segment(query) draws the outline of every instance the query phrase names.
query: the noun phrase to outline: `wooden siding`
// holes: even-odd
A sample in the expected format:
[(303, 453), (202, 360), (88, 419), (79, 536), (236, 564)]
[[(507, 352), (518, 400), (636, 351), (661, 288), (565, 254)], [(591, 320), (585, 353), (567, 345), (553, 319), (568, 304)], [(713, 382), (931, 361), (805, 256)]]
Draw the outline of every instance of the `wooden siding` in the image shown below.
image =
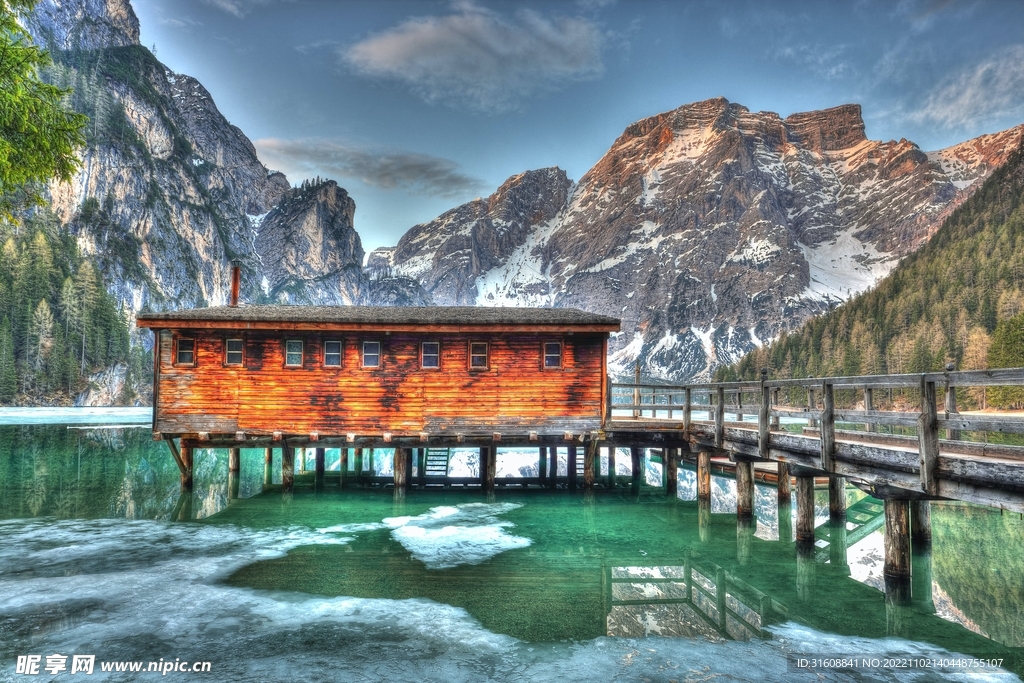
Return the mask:
[[(433, 332), (420, 334), (275, 332), (245, 331), (243, 366), (225, 366), (224, 340), (240, 336), (237, 330), (162, 332), (155, 431), (172, 434), (196, 433), (266, 435), (278, 430), (284, 434), (359, 435), (475, 432), (580, 431), (599, 428), (604, 407), (606, 334), (460, 334)], [(175, 366), (172, 361), (176, 336), (196, 339), (195, 367)], [(420, 342), (436, 341), (441, 343), (441, 368), (420, 369)], [(469, 342), (488, 342), (488, 370), (469, 370)], [(543, 368), (543, 341), (560, 341), (563, 345), (562, 368)], [(284, 340), (304, 340), (304, 364), (300, 367), (285, 367)], [(362, 368), (362, 341), (381, 341), (381, 365), (376, 368)], [(342, 367), (323, 367), (324, 340), (342, 340)]]

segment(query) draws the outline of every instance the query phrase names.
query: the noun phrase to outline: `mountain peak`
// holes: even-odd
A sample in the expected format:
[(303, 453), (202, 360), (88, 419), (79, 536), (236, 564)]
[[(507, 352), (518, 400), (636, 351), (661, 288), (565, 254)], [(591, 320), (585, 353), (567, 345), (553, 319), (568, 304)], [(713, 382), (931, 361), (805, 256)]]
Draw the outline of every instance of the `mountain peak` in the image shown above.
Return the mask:
[(796, 142), (806, 148), (819, 153), (851, 148), (867, 140), (860, 104), (846, 104), (823, 110), (792, 114), (783, 121)]
[(24, 18), (25, 25), (35, 42), (56, 50), (81, 50), (138, 45), (140, 33), (139, 21), (128, 0), (78, 0), (71, 2), (56, 0), (39, 0), (32, 13)]

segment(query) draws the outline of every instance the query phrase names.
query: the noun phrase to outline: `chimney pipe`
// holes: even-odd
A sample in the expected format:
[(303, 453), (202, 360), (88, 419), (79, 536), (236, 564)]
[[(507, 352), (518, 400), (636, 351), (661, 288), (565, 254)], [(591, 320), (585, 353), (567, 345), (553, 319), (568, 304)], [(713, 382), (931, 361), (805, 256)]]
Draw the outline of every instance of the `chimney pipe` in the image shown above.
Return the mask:
[(240, 278), (241, 274), (239, 265), (233, 265), (232, 270), (231, 290), (229, 307), (238, 307), (240, 285)]

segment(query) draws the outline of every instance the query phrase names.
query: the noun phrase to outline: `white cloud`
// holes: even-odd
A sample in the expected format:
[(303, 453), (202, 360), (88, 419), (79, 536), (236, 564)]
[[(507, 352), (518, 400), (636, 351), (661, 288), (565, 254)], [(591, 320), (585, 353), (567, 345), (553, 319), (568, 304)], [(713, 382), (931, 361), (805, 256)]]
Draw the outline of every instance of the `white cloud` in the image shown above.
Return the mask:
[[(267, 5), (276, 0), (203, 0), (208, 4), (215, 7), (240, 19), (244, 18), (252, 9), (256, 5)], [(283, 0), (287, 2), (292, 0)]]
[(483, 182), (459, 171), (457, 163), (447, 159), (410, 152), (381, 152), (353, 146), (336, 141), (319, 139), (288, 140), (275, 138), (266, 138), (255, 141), (259, 157), (268, 167), (279, 169), (292, 178), (309, 178), (316, 175), (338, 178), (353, 178), (372, 186), (387, 189), (400, 189), (412, 193), (445, 198), (459, 198), (481, 191)]
[(926, 98), (923, 106), (911, 115), (912, 120), (936, 123), (947, 128), (972, 127), (983, 121), (1013, 114), (1024, 114), (1024, 45), (1015, 45), (1001, 51), (974, 67), (965, 69), (941, 82)]
[(341, 53), (342, 61), (362, 75), (387, 78), (403, 83), (427, 101), (466, 105), (479, 111), (502, 111), (516, 108), (523, 98), (540, 91), (555, 89), (565, 83), (597, 77), (602, 71), (603, 36), (596, 23), (581, 17), (546, 17), (532, 10), (521, 10), (510, 18), (468, 3), (457, 5), (457, 13), (448, 16), (414, 18), (359, 42)]

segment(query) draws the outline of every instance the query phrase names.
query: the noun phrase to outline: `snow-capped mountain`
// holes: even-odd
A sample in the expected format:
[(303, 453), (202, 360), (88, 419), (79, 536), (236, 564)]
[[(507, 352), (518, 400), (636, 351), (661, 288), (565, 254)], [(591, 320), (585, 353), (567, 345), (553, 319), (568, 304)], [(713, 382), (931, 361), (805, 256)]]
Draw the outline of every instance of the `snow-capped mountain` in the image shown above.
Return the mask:
[(620, 372), (639, 358), (648, 376), (675, 380), (708, 376), (715, 366), (737, 360), (742, 354), (876, 283), (906, 254), (919, 247), (958, 204), (1020, 144), (1024, 125), (928, 154), (906, 140), (883, 142), (867, 140), (858, 104), (782, 117), (770, 112), (754, 112), (720, 98), (684, 106), (631, 125), (575, 187), (557, 167), (511, 177), (493, 196), (463, 205), (409, 231), (394, 249), (378, 250), (370, 259), (420, 281), (437, 304), (572, 306), (623, 318), (623, 330), (612, 342), (612, 370)]

